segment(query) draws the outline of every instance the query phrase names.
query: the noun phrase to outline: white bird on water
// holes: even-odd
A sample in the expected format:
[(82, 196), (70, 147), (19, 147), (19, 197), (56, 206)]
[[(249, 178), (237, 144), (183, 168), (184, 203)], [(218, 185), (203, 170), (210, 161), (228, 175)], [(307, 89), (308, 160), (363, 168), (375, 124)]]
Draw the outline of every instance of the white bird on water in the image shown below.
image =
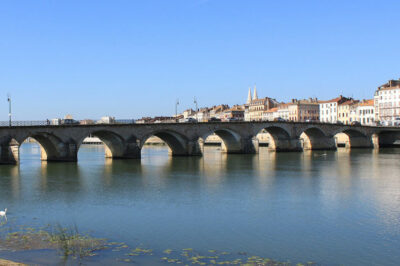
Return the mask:
[(7, 217), (6, 212), (7, 214), (7, 209), (6, 207), (4, 211), (0, 211), (0, 216), (1, 218), (5, 218), (7, 222)]

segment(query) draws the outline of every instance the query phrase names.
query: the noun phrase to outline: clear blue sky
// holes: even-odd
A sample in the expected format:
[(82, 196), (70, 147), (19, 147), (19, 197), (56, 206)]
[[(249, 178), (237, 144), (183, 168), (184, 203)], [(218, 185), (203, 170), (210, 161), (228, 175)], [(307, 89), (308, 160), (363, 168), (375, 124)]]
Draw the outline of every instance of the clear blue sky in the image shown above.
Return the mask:
[(193, 106), (193, 96), (197, 97), (200, 106), (243, 103), (246, 99), (248, 87), (257, 83), (259, 97), (272, 97), (282, 101), (298, 98), (315, 97), (327, 100), (340, 94), (362, 98), (372, 98), (375, 88), (389, 79), (400, 79), (400, 1), (355, 1), (266, 1), (203, 0), (89, 1), (0, 1), (0, 120), (7, 120), (8, 107), (6, 99), (7, 91), (12, 95), (15, 120), (38, 120), (63, 116), (69, 112), (76, 118), (98, 118), (104, 115), (112, 115), (118, 118), (138, 118), (143, 116), (170, 115), (174, 113), (175, 99), (180, 98), (179, 111)]

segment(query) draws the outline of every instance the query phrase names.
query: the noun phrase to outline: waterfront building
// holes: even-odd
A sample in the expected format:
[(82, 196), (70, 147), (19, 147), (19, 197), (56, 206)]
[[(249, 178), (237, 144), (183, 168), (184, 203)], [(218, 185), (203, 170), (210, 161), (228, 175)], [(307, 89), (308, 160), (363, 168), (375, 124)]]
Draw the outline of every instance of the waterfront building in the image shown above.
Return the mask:
[(284, 120), (289, 120), (289, 103), (280, 103), (282, 104), (278, 104), (277, 117)]
[(135, 121), (132, 121), (132, 123), (134, 122), (139, 124), (148, 123), (175, 123), (176, 121), (176, 119), (183, 119), (183, 116), (181, 115), (177, 117), (173, 116), (174, 117), (166, 116), (146, 117), (142, 117), (142, 118)]
[(364, 100), (357, 104), (358, 121), (363, 125), (368, 125), (373, 126), (371, 125), (376, 125), (375, 120), (375, 112), (374, 99), (369, 99), (371, 100)]
[(149, 122), (153, 119), (150, 117), (143, 117), (141, 118), (136, 120), (136, 123), (140, 124), (147, 123), (151, 123)]
[(274, 121), (277, 117), (278, 119), (278, 107), (273, 107), (275, 108), (272, 108), (264, 112), (263, 111), (263, 116), (262, 120), (265, 121)]
[(62, 123), (62, 119), (58, 118), (54, 118), (50, 120), (50, 124), (53, 125), (61, 125)]
[(244, 107), (241, 105), (234, 105), (232, 108), (225, 110), (223, 116), (222, 121), (233, 121), (231, 120), (238, 121), (243, 121), (244, 119)]
[(209, 118), (212, 118), (223, 119), (224, 113), (224, 111), (229, 109), (229, 105), (223, 104), (222, 105), (214, 106), (213, 106), (209, 112)]
[(72, 116), (73, 115), (67, 114), (64, 118), (63, 120), (62, 118), (60, 124), (79, 124), (79, 121), (74, 120)]
[(398, 80), (390, 80), (386, 83), (378, 87), (377, 91), (376, 91), (374, 99), (377, 102), (373, 105), (375, 106), (375, 111), (380, 122), (384, 125), (397, 125), (400, 120), (400, 79)]
[(184, 111), (183, 112), (182, 114), (184, 119), (193, 118), (194, 118), (194, 117), (196, 113), (193, 109), (188, 109)]
[(198, 112), (195, 114), (197, 115), (195, 115), (198, 122), (207, 122), (209, 119), (209, 108), (205, 107), (206, 108), (200, 108)]
[(247, 121), (262, 121), (264, 112), (265, 112), (272, 108), (277, 107), (278, 103), (276, 100), (268, 97), (263, 98), (259, 99), (258, 96), (256, 87), (255, 86), (253, 96), (249, 102), (249, 95), (251, 98), (251, 92), (250, 88), (249, 91), (244, 113), (244, 120)]
[[(288, 116), (287, 120), (292, 121), (298, 122), (313, 121), (319, 121), (319, 107), (318, 100), (315, 98), (310, 98), (302, 100), (292, 99), (292, 102), (287, 104), (287, 108), (289, 113)], [(286, 112), (281, 115), (286, 116)]]
[(97, 124), (114, 124), (115, 122), (115, 117), (107, 116), (103, 116), (105, 117), (100, 117), (102, 118), (95, 123)]
[(359, 101), (357, 100), (350, 99), (350, 100), (343, 102), (338, 105), (338, 112), (337, 110), (338, 116), (337, 121), (347, 125), (351, 124), (352, 121), (358, 121), (357, 118), (357, 110), (356, 108)]
[(82, 125), (91, 125), (96, 123), (91, 119), (83, 119), (85, 120), (81, 120), (78, 122)]
[(351, 98), (343, 97), (341, 94), (339, 97), (326, 101), (321, 101), (319, 102), (320, 122), (329, 123), (337, 123), (338, 119), (338, 106), (343, 103), (347, 101), (351, 100)]
[(157, 116), (152, 119), (152, 123), (174, 123), (175, 121), (175, 117), (165, 116)]

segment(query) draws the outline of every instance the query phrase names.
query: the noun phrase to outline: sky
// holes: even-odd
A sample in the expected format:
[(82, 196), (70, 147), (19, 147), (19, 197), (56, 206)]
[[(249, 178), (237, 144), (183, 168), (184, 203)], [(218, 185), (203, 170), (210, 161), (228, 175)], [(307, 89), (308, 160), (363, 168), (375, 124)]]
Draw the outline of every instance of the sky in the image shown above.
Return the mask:
[(199, 107), (223, 104), (242, 104), (246, 101), (248, 89), (256, 84), (259, 97), (271, 97), (281, 101), (312, 97), (325, 100), (341, 95), (364, 99), (372, 98), (377, 87), (391, 79), (400, 79), (400, 1), (340, 0), (332, 1), (318, 0), (314, 1), (222, 0), (167, 0), (59, 1), (26, 1), (2, 0), (0, 4), (0, 121), (8, 120), (7, 92), (11, 95), (13, 120), (43, 120), (72, 114), (75, 119), (96, 118), (109, 115), (121, 119), (163, 115), (167, 116), (175, 114), (175, 101), (179, 99), (178, 112), (195, 107), (193, 100), (196, 96)]

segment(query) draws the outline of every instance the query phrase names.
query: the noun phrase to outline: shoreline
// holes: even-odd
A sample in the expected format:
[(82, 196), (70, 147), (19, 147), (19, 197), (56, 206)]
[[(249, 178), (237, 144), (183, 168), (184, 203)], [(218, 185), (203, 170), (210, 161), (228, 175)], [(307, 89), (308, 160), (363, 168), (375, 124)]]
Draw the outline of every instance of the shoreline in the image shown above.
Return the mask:
[(0, 266), (27, 266), (27, 264), (25, 264), (17, 262), (4, 259), (0, 258)]

